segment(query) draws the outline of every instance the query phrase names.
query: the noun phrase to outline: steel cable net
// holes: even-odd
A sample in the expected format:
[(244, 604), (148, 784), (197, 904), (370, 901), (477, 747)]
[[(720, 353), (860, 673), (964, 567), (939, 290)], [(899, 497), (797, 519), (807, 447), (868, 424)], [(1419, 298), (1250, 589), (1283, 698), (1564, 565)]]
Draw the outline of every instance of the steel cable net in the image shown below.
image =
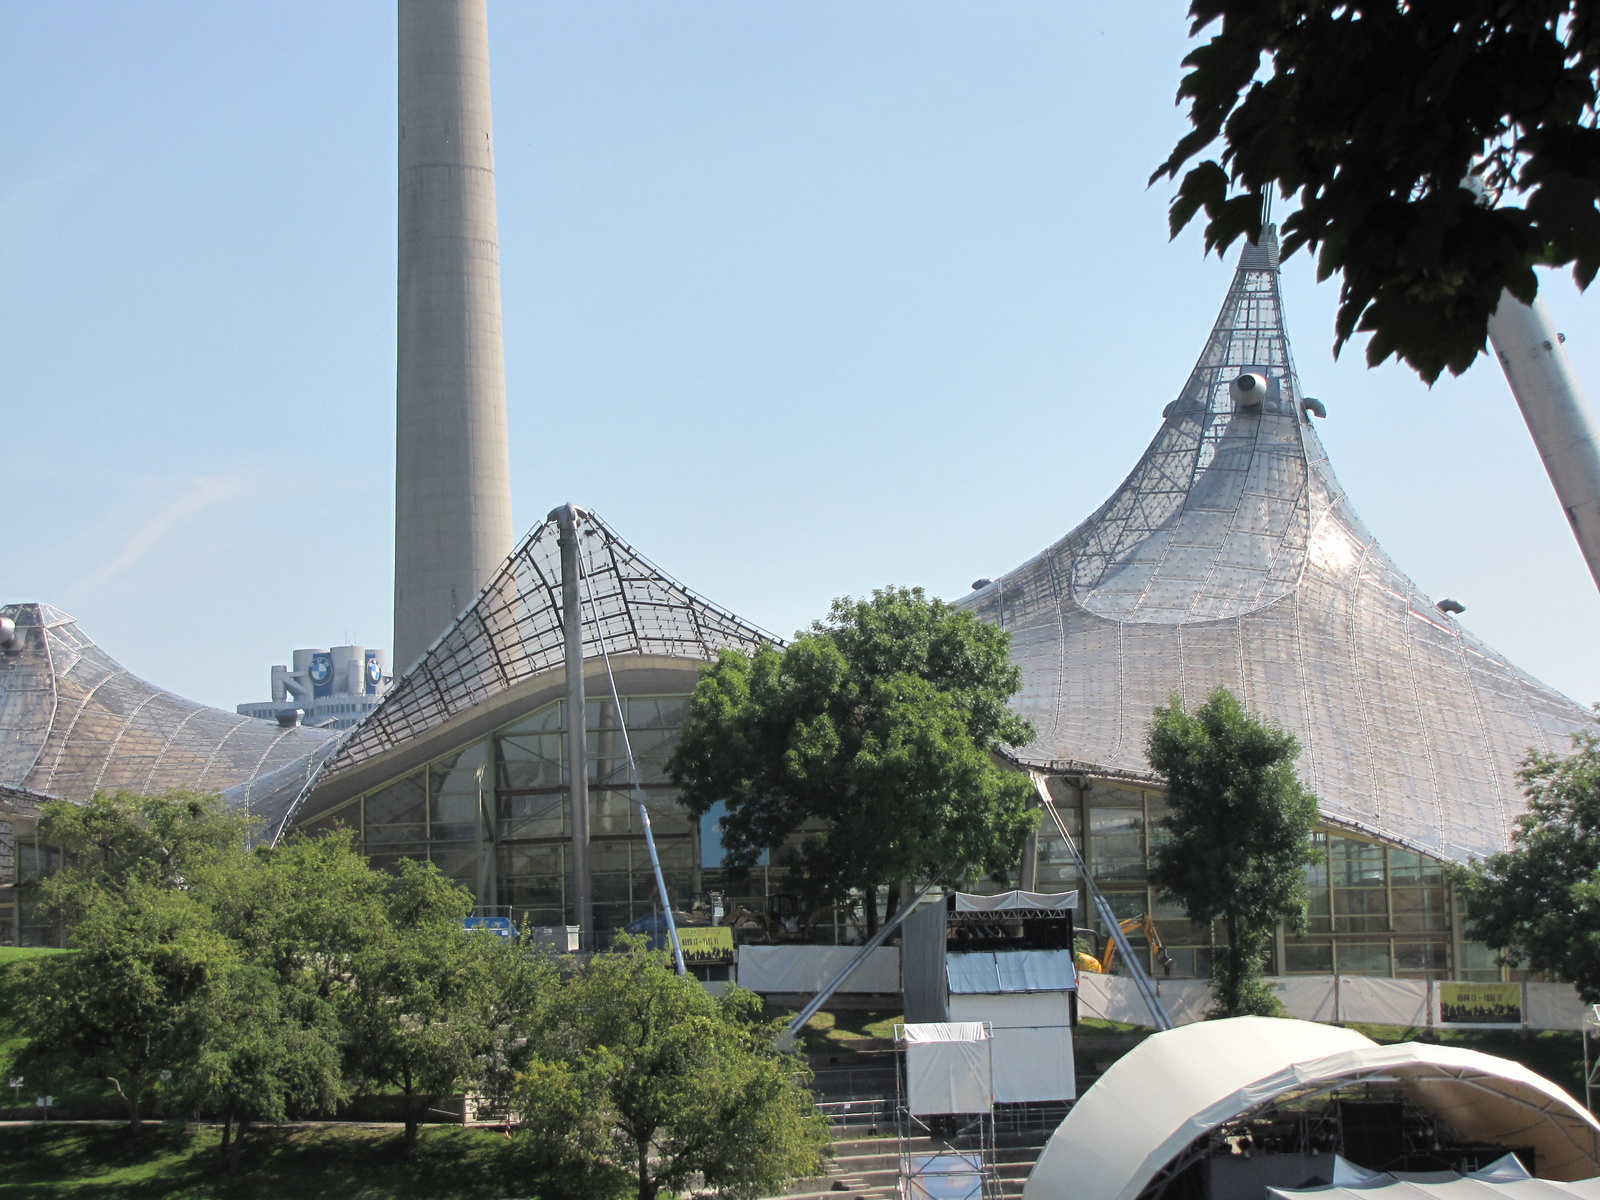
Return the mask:
[[(323, 778), (332, 777), (421, 734), (527, 678), (564, 665), (564, 636), (561, 618), (561, 572), (557, 525), (549, 520), (533, 530), (464, 613), (385, 696), (381, 705), (353, 730), (323, 770)], [(594, 514), (579, 512), (580, 551), (586, 583), (583, 607), (583, 658), (611, 655), (660, 655), (710, 661), (724, 647), (752, 651), (763, 643), (781, 644), (779, 639), (703, 599), (658, 569), (619, 537)]]
[[(1149, 776), (1144, 736), (1153, 708), (1175, 692), (1193, 706), (1219, 685), (1296, 734), (1303, 748), (1298, 768), (1329, 822), (1458, 862), (1505, 848), (1514, 819), (1526, 807), (1514, 773), (1530, 748), (1565, 753), (1572, 733), (1594, 722), (1588, 710), (1523, 672), (1444, 615), (1392, 562), (1349, 504), (1307, 415), (1285, 330), (1274, 233), (1269, 226), (1262, 245), (1247, 246), (1205, 350), (1148, 449), (1120, 488), (1088, 520), (1039, 556), (960, 602), (1012, 632), (1012, 654), (1025, 676), (1016, 707), (1038, 727), (1039, 739), (1016, 756), (1031, 766)], [(1244, 373), (1260, 375), (1268, 386), (1254, 409), (1235, 405), (1229, 386)]]
[(99, 790), (127, 789), (143, 793), (179, 788), (219, 792), (296, 761), (332, 737), (327, 731), (284, 727), (189, 701), (132, 675), (81, 632), (74, 619), (45, 603), (0, 606), (0, 615), (16, 622), (16, 644), (0, 653), (0, 782), (79, 802)]

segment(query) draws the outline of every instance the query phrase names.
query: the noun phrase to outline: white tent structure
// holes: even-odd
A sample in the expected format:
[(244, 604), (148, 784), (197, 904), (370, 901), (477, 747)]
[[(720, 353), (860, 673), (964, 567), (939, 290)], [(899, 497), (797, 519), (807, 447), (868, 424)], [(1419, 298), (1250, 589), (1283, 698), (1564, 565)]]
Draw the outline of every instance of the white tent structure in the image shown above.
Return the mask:
[(1600, 1174), (1600, 1124), (1561, 1089), (1517, 1063), (1464, 1049), (1414, 1043), (1382, 1046), (1352, 1030), (1298, 1021), (1249, 1017), (1193, 1024), (1154, 1035), (1118, 1061), (1090, 1088), (1051, 1138), (1025, 1186), (1024, 1200), (1134, 1200), (1196, 1140), (1210, 1131), (1290, 1096), (1370, 1080), (1398, 1083), (1405, 1095), (1466, 1137), (1535, 1147), (1542, 1178), (1571, 1181)]
[(1410, 1173), (1383, 1173), (1367, 1171), (1337, 1159), (1332, 1185), (1300, 1189), (1266, 1188), (1268, 1200), (1439, 1200), (1600, 1200), (1600, 1177), (1567, 1183), (1532, 1177), (1514, 1155), (1508, 1155), (1487, 1168), (1464, 1175), (1453, 1172)]

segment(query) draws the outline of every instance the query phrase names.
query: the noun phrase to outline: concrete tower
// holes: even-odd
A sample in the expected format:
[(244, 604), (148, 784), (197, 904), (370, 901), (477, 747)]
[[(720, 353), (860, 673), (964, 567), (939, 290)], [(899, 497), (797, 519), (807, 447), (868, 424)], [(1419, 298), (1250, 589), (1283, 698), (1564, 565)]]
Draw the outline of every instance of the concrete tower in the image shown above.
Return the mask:
[(476, 595), (513, 548), (492, 138), (486, 0), (399, 0), (399, 199), (396, 520), (394, 662), (398, 672), (408, 669)]

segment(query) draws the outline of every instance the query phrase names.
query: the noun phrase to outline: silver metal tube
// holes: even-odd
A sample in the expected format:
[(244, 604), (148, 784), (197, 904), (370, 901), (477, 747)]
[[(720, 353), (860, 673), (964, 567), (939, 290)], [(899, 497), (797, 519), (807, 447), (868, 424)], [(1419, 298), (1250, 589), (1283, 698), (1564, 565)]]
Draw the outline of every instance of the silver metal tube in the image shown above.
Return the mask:
[(1078, 869), (1086, 891), (1109, 933), (1152, 1018), (1156, 1029), (1160, 1032), (1174, 1028), (1174, 1022), (1160, 999), (1156, 987), (1135, 955), (1131, 943), (1090, 875), (1086, 864), (1056, 807), (1043, 776), (1030, 771), (1043, 808), (1049, 814)]
[(1489, 338), (1596, 584), (1600, 587), (1600, 431), (1543, 301), (1537, 298), (1531, 307), (1505, 292), (1488, 325)]
[(576, 523), (577, 510), (569, 503), (549, 515), (558, 522), (561, 565), (567, 713), (566, 751), (571, 828), (571, 883), (582, 950), (595, 949), (589, 845), (590, 836), (587, 777), (586, 700), (583, 670), (583, 636), (580, 602), (579, 544)]
[(903, 903), (897, 913), (885, 923), (836, 976), (802, 1008), (786, 1028), (785, 1035), (793, 1039), (810, 1019), (834, 993), (867, 959), (911, 913), (924, 897), (939, 884), (936, 879), (923, 886), (909, 903)]

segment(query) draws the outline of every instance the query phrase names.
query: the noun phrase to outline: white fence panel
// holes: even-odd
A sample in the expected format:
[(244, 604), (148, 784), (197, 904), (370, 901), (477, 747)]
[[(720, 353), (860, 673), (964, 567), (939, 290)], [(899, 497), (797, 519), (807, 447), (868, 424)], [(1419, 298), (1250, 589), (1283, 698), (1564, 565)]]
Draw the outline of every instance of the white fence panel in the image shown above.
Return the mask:
[(1426, 981), (1368, 976), (1339, 976), (1338, 981), (1338, 1018), (1340, 1022), (1354, 1022), (1425, 1027), (1429, 1022), (1429, 989)]

